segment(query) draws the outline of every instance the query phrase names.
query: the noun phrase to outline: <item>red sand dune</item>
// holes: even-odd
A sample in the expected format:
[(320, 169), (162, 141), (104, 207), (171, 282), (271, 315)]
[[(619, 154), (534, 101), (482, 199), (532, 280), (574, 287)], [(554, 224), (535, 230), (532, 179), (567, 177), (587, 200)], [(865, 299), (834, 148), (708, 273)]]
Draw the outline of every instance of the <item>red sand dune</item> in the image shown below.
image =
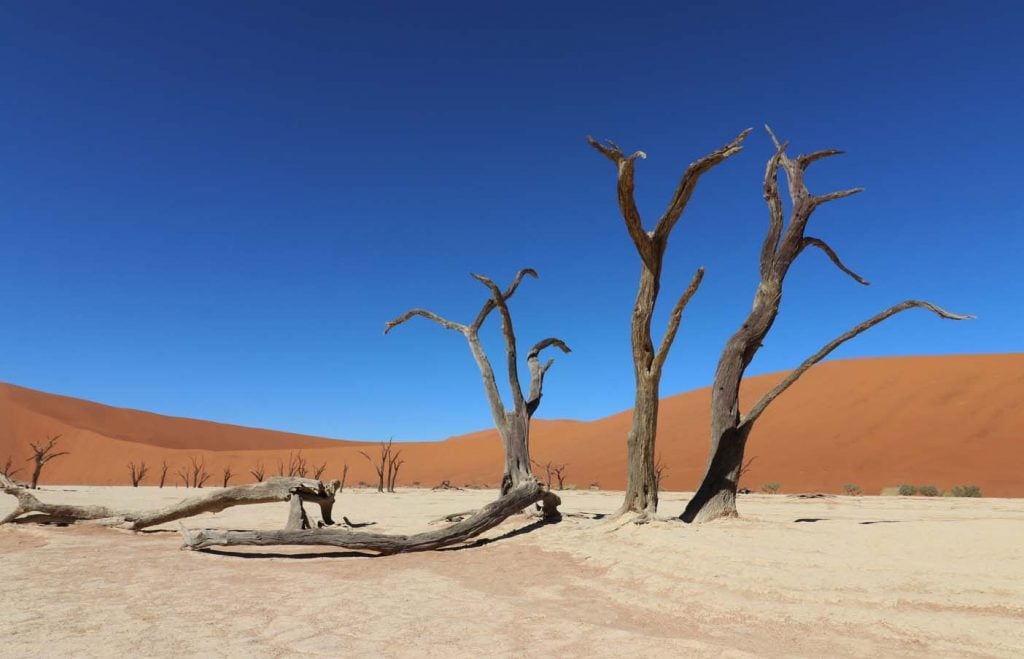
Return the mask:
[[(858, 484), (870, 495), (903, 482), (948, 488), (958, 484), (978, 485), (987, 496), (1024, 496), (1024, 354), (1012, 354), (834, 360), (813, 368), (761, 417), (750, 440), (746, 456), (756, 458), (743, 484), (754, 489), (769, 481), (781, 482), (782, 490), (840, 492), (844, 483)], [(168, 486), (180, 481), (176, 473), (193, 456), (205, 460), (210, 485), (220, 485), (224, 466), (236, 472), (230, 483), (253, 482), (249, 470), (262, 461), (269, 476), (277, 473), (277, 463), (300, 449), (309, 464), (328, 463), (324, 478), (338, 477), (345, 462), (350, 466), (349, 483), (375, 482), (375, 474), (359, 450), (375, 451), (373, 445), (156, 415), (0, 384), (0, 467), (10, 454), (23, 468), (20, 480), (30, 474), (28, 442), (61, 433), (59, 448), (71, 452), (45, 466), (42, 483), (127, 484), (127, 461), (145, 461), (151, 470), (143, 484), (155, 484), (162, 460), (168, 461)], [(531, 452), (536, 460), (569, 463), (566, 482), (585, 488), (596, 482), (605, 490), (625, 487), (625, 440), (630, 420), (629, 411), (591, 422), (535, 420)], [(446, 479), (457, 485), (496, 485), (501, 478), (501, 447), (494, 430), (487, 430), (442, 441), (401, 444), (404, 462), (398, 483), (432, 485)], [(662, 402), (658, 447), (666, 466), (665, 487), (672, 490), (693, 490), (707, 460), (709, 388), (668, 397)], [(748, 378), (743, 387), (747, 406), (780, 378), (777, 374)]]

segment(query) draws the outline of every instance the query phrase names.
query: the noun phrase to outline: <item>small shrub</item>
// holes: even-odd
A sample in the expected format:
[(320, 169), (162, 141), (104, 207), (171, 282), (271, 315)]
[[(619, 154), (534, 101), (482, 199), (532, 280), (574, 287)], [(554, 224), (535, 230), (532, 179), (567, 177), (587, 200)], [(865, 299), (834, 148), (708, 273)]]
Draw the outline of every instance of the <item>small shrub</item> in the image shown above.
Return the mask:
[(917, 487), (909, 484), (901, 484), (898, 491), (901, 496), (911, 496), (915, 495), (918, 491)]
[(565, 487), (566, 490), (577, 490), (578, 488), (576, 484), (572, 483), (568, 483)]
[(419, 481), (413, 481), (412, 484), (412, 486), (416, 487), (420, 487), (421, 486), (421, 482)]
[(957, 497), (982, 497), (981, 489), (977, 486), (971, 485), (965, 485), (963, 486), (954, 486), (952, 489), (952, 496)]
[(862, 494), (862, 489), (859, 485), (853, 484), (843, 484), (844, 493), (850, 496), (858, 496)]
[(936, 486), (932, 485), (923, 485), (918, 488), (918, 493), (923, 496), (930, 497), (934, 497), (939, 496), (943, 493)]
[(762, 484), (761, 488), (762, 492), (770, 494), (777, 494), (781, 486), (779, 482), (770, 482)]
[(368, 485), (366, 481), (359, 481), (357, 485), (358, 487), (363, 488), (368, 487)]
[(600, 490), (600, 487), (598, 482), (592, 482), (589, 487), (590, 490), (594, 490), (595, 491)]

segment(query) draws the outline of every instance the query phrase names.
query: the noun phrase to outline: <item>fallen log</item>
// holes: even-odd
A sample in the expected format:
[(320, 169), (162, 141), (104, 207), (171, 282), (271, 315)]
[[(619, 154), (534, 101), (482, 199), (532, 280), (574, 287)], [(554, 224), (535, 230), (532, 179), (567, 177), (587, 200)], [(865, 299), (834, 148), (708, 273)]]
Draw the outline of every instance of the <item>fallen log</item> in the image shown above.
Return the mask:
[(258, 546), (281, 545), (332, 546), (384, 555), (433, 550), (466, 542), (495, 527), (512, 515), (535, 503), (549, 498), (546, 489), (538, 482), (533, 480), (524, 483), (481, 509), (470, 517), (445, 528), (412, 535), (393, 535), (333, 529), (279, 530), (226, 530), (212, 529), (190, 530), (181, 525), (180, 529), (184, 542), (183, 549), (198, 550), (216, 546)]
[(40, 513), (24, 520), (43, 523), (89, 523), (137, 530), (209, 512), (216, 513), (233, 506), (288, 501), (294, 493), (303, 500), (319, 504), (325, 524), (334, 524), (331, 516), (336, 492), (341, 483), (335, 481), (325, 486), (320, 480), (292, 477), (276, 477), (257, 484), (241, 485), (212, 492), (205, 496), (188, 498), (165, 508), (143, 512), (113, 509), (100, 506), (79, 506), (44, 503), (22, 488), (4, 488), (4, 492), (18, 498), (17, 509), (0, 521), (4, 523), (12, 522), (29, 513)]

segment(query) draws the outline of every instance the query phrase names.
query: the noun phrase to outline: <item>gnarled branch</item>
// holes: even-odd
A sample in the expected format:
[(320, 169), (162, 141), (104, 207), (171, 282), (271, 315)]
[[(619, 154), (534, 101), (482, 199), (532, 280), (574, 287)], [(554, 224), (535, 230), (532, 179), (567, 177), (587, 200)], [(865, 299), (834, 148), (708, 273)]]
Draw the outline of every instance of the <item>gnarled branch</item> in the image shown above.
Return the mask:
[(824, 241), (818, 238), (812, 237), (804, 237), (802, 244), (801, 251), (809, 246), (814, 246), (824, 251), (831, 261), (842, 271), (859, 283), (863, 285), (869, 285), (869, 282), (843, 264), (834, 250)]
[[(491, 291), (493, 303), (498, 307), (502, 320), (502, 331), (506, 347), (508, 379), (513, 402), (513, 409), (520, 409), (524, 404), (523, 394), (518, 374), (518, 361), (516, 340), (510, 312), (506, 302), (506, 298), (496, 284), (488, 277), (473, 273), (472, 276), (487, 287)], [(513, 292), (515, 288), (509, 287)]]
[(390, 321), (385, 324), (384, 334), (388, 334), (390, 330), (415, 316), (421, 316), (437, 323), (446, 329), (458, 331), (461, 333), (466, 334), (469, 328), (464, 325), (450, 321), (428, 310), (417, 308), (409, 311)]
[(564, 353), (568, 354), (572, 351), (562, 340), (551, 337), (540, 341), (531, 348), (527, 356), (527, 362), (531, 376), (529, 393), (526, 402), (527, 415), (531, 417), (539, 406), (542, 394), (544, 375), (554, 362), (554, 358), (541, 365), (539, 361), (539, 354), (545, 349), (553, 346), (558, 348)]
[(687, 204), (701, 175), (742, 150), (742, 143), (752, 130), (748, 128), (727, 144), (689, 165), (682, 176), (678, 185), (665, 211), (662, 215), (652, 233), (654, 241), (662, 241), (667, 239)]
[(637, 151), (626, 157), (621, 150), (614, 142), (606, 141), (607, 147), (588, 135), (587, 139), (590, 145), (610, 160), (616, 164), (618, 172), (617, 194), (620, 212), (625, 222), (628, 232), (645, 264), (652, 256), (651, 236), (644, 230), (642, 220), (635, 201), (634, 192), (634, 181), (635, 159), (647, 157), (643, 151)]
[(921, 308), (931, 311), (944, 319), (957, 320), (970, 319), (974, 316), (951, 313), (929, 302), (914, 300), (908, 300), (895, 305), (864, 321), (831, 341), (803, 362), (757, 402), (747, 415), (743, 417), (740, 425), (751, 425), (762, 414), (769, 404), (794, 383), (810, 368), (844, 343), (898, 313), (913, 308)]

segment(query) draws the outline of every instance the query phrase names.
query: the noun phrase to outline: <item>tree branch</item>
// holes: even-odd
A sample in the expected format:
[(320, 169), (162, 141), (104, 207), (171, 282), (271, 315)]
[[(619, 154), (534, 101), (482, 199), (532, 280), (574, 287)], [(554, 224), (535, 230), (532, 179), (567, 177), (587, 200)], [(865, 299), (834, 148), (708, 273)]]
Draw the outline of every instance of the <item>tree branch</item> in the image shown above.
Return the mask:
[(562, 340), (552, 337), (541, 340), (530, 349), (527, 356), (527, 362), (531, 376), (529, 393), (526, 403), (527, 414), (531, 417), (539, 406), (542, 394), (544, 375), (554, 362), (553, 358), (549, 360), (542, 366), (539, 362), (539, 353), (545, 349), (552, 346), (559, 348), (562, 352), (567, 354), (572, 351)]
[[(518, 373), (518, 361), (516, 340), (510, 312), (506, 303), (506, 298), (496, 284), (488, 277), (473, 273), (473, 277), (485, 285), (492, 293), (492, 300), (498, 308), (502, 318), (502, 330), (506, 345), (507, 368), (514, 409), (519, 410), (524, 406), (524, 400)], [(509, 287), (513, 292), (515, 288)]]
[(677, 333), (683, 312), (685, 308), (701, 284), (704, 274), (704, 269), (702, 267), (697, 269), (688, 286), (677, 302), (671, 313), (667, 329), (652, 364), (652, 370), (660, 371), (663, 366)]
[(446, 329), (458, 331), (461, 333), (466, 334), (469, 329), (464, 325), (450, 321), (428, 310), (415, 308), (390, 321), (385, 324), (384, 334), (388, 334), (390, 330), (415, 316), (421, 316), (437, 323)]
[(801, 251), (809, 246), (814, 246), (824, 251), (831, 261), (842, 271), (847, 274), (859, 283), (866, 286), (869, 282), (843, 264), (834, 250), (823, 240), (813, 237), (805, 237), (802, 244)]
[[(540, 279), (538, 273), (531, 268), (524, 268), (519, 271), (501, 296), (507, 301), (516, 291), (523, 278), (528, 275), (536, 279)], [(496, 306), (493, 298), (488, 298), (478, 315), (470, 327), (479, 329), (488, 315)], [(478, 275), (471, 274), (475, 279)]]
[(651, 256), (651, 236), (644, 230), (641, 217), (635, 201), (634, 192), (634, 180), (635, 160), (639, 158), (646, 159), (646, 153), (642, 151), (637, 151), (627, 157), (617, 145), (609, 140), (603, 145), (592, 137), (587, 136), (588, 143), (597, 151), (616, 164), (618, 173), (617, 195), (621, 214), (625, 222), (628, 232), (644, 262), (647, 263)]
[(661, 217), (652, 233), (655, 242), (666, 240), (680, 217), (692, 194), (701, 175), (742, 150), (742, 143), (752, 129), (747, 128), (729, 143), (704, 157), (690, 164), (682, 176), (666, 210)]
[(864, 191), (864, 188), (855, 188), (851, 189), (833, 192), (825, 195), (812, 197), (815, 206), (821, 205), (828, 202), (848, 197)]
[(898, 313), (913, 308), (922, 308), (933, 312), (944, 319), (957, 320), (973, 319), (971, 315), (954, 314), (926, 301), (908, 300), (893, 306), (866, 320), (831, 341), (803, 362), (757, 402), (747, 415), (743, 417), (740, 425), (747, 426), (755, 422), (768, 406), (774, 400), (801, 377), (806, 371), (844, 343)]

